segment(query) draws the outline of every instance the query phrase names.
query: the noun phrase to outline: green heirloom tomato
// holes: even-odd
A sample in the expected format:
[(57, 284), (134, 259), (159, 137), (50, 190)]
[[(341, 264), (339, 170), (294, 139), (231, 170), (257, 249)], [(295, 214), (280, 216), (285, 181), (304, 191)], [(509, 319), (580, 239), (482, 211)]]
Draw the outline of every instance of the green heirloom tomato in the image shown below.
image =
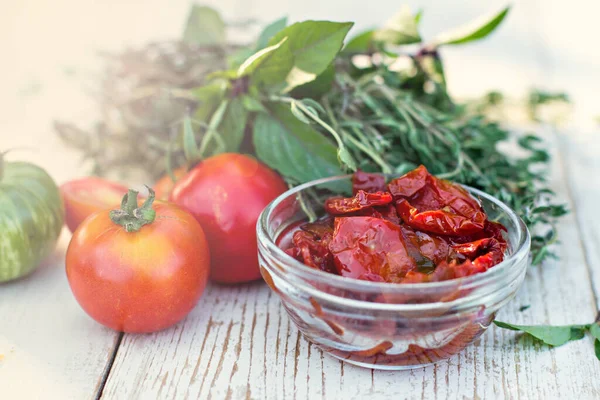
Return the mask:
[(63, 225), (64, 213), (63, 206), (58, 187), (49, 175), (41, 168), (30, 163), (22, 162), (6, 162), (2, 159), (4, 154), (0, 153), (0, 282), (12, 280), (23, 276), (33, 271), (45, 257), (51, 253), (55, 246)]

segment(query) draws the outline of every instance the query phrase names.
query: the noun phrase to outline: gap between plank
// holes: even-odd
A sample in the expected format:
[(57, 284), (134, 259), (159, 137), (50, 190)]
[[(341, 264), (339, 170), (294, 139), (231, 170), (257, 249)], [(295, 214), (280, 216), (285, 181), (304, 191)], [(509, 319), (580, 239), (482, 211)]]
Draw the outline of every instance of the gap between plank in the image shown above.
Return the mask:
[(104, 372), (100, 381), (97, 387), (96, 395), (93, 400), (99, 400), (102, 398), (103, 392), (113, 366), (124, 335), (121, 331), (118, 335), (115, 345)]

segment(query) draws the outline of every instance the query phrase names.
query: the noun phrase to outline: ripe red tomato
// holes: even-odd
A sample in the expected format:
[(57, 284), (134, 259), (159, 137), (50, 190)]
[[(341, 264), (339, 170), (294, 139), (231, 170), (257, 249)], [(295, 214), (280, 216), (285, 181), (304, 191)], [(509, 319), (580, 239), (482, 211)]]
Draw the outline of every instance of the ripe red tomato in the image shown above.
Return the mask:
[(100, 178), (94, 177), (87, 177), (67, 182), (60, 186), (60, 191), (65, 207), (65, 221), (70, 231), (74, 232), (84, 219), (95, 212), (113, 207), (118, 207), (124, 194), (127, 193), (127, 188), (123, 185)]
[(209, 249), (203, 230), (194, 217), (179, 207), (170, 203), (156, 202), (153, 209), (146, 204), (152, 204), (153, 194), (149, 197), (144, 206), (137, 208), (136, 191), (130, 191), (129, 198), (133, 197), (122, 210), (98, 212), (83, 222), (73, 235), (66, 254), (66, 270), (69, 283), (78, 302), (87, 313), (98, 322), (117, 331), (136, 333), (157, 331), (169, 327), (184, 318), (193, 308), (201, 296), (208, 279), (210, 262)]
[(211, 279), (223, 283), (234, 283), (255, 280), (261, 277), (258, 264), (256, 234), (256, 223), (261, 212), (272, 200), (287, 190), (287, 186), (279, 175), (252, 157), (233, 153), (225, 153), (204, 160), (194, 168), (183, 178), (177, 182), (171, 195), (170, 200), (190, 211), (200, 223), (206, 233), (211, 252)]
[[(153, 188), (155, 192), (156, 198), (160, 200), (168, 200), (171, 193), (174, 187), (175, 183), (170, 175), (166, 174), (158, 180), (155, 184)], [(176, 180), (177, 181), (187, 174), (187, 167), (183, 166), (173, 170), (173, 174)]]

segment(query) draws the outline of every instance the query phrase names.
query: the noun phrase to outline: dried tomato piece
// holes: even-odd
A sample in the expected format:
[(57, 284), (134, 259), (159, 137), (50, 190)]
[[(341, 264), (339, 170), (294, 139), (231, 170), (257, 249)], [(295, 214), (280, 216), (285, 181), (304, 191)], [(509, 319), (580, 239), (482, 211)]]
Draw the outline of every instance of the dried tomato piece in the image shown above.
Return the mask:
[(412, 271), (406, 274), (401, 283), (417, 283), (436, 282), (460, 278), (487, 271), (487, 269), (484, 265), (475, 263), (468, 259), (460, 264), (454, 261), (450, 263), (444, 262), (440, 263), (433, 272), (429, 274), (416, 271)]
[(388, 205), (375, 207), (373, 208), (374, 212), (378, 213), (380, 219), (381, 218), (387, 220), (397, 225), (399, 225), (401, 221), (397, 213), (396, 208), (393, 204), (386, 204)]
[(445, 205), (451, 207), (457, 213), (471, 219), (475, 222), (481, 224), (485, 223), (487, 218), (478, 201), (471, 196), (466, 190), (459, 186), (448, 181), (442, 180), (431, 176), (432, 184), (436, 187), (440, 197)]
[(325, 210), (332, 215), (341, 215), (356, 212), (372, 206), (382, 206), (391, 203), (393, 199), (391, 194), (386, 192), (382, 192), (368, 193), (360, 189), (355, 196), (351, 198), (331, 198), (326, 200), (325, 205)]
[(417, 270), (421, 272), (428, 273), (432, 272), (438, 264), (448, 259), (451, 253), (452, 248), (448, 242), (442, 238), (430, 235), (424, 232), (416, 231), (407, 226), (401, 226), (402, 233), (409, 253), (415, 261), (417, 265)]
[(396, 201), (398, 213), (406, 224), (418, 229), (438, 234), (455, 236), (470, 235), (483, 230), (487, 218), (480, 205), (468, 192), (459, 186), (432, 176), (422, 165), (416, 169), (389, 183), (388, 188)]
[(457, 236), (462, 235), (469, 235), (484, 230), (484, 223), (473, 221), (465, 217), (446, 210), (432, 210), (420, 212), (407, 201), (404, 199), (397, 202), (396, 208), (399, 215), (406, 224), (414, 228), (441, 235)]
[(386, 220), (370, 217), (344, 217), (335, 219), (333, 237), (329, 247), (333, 255), (335, 266), (340, 275), (357, 279), (391, 282), (399, 282), (408, 271), (417, 268), (414, 260), (408, 253), (400, 227)]
[(311, 233), (320, 239), (328, 235), (331, 236), (333, 233), (333, 228), (334, 218), (330, 217), (327, 217), (316, 221), (312, 223), (306, 223), (300, 226), (301, 229), (307, 232)]
[(387, 220), (397, 225), (401, 224), (401, 220), (396, 211), (396, 208), (394, 204), (391, 203), (383, 206), (368, 207), (352, 213), (344, 214), (344, 216), (366, 216), (383, 219)]
[(331, 239), (331, 235), (325, 236), (319, 240), (313, 234), (301, 230), (294, 233), (293, 238), (293, 242), (297, 250), (293, 253), (291, 255), (297, 254), (301, 259), (303, 263), (310, 267), (324, 271), (335, 273), (335, 268), (333, 264), (333, 257), (328, 247), (328, 245)]
[(502, 261), (504, 257), (504, 252), (507, 246), (505, 242), (501, 242), (494, 238), (485, 238), (473, 242), (456, 245), (452, 248), (458, 253), (473, 261), (473, 264), (486, 270)]
[(386, 190), (386, 181), (385, 176), (380, 174), (364, 172), (358, 169), (353, 175), (352, 179), (353, 191), (353, 195), (357, 194), (360, 189), (366, 192), (377, 192)]
[(422, 165), (417, 168), (396, 179), (392, 180), (388, 185), (388, 189), (394, 198), (401, 197), (407, 198), (412, 196), (428, 184), (427, 179), (430, 175), (426, 168)]

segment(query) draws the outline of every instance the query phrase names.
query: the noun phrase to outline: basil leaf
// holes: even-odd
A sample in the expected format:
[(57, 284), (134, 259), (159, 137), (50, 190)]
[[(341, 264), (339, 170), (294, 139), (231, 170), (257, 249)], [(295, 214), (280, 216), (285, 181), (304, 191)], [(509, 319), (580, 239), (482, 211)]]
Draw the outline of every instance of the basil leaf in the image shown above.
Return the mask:
[[(599, 361), (600, 359), (600, 321), (591, 325), (590, 330), (591, 335), (595, 338), (594, 344), (595, 354)], [(600, 313), (599, 316), (600, 318)]]
[(331, 89), (335, 78), (335, 69), (332, 63), (319, 75), (312, 81), (297, 87), (291, 92), (292, 97), (297, 98), (306, 98), (319, 99)]
[(193, 5), (190, 11), (184, 31), (183, 36), (183, 41), (191, 45), (204, 46), (220, 46), (225, 44), (226, 40), (225, 24), (218, 12), (210, 7), (205, 6)]
[[(304, 21), (288, 26), (271, 38), (268, 45), (274, 45), (287, 36), (287, 41), (281, 45), (270, 59), (262, 65), (268, 68), (257, 68), (255, 80), (257, 85), (263, 84), (267, 86), (275, 86), (276, 90), (287, 92), (294, 88), (306, 83), (312, 81), (330, 65), (342, 47), (343, 40), (354, 23), (339, 23), (327, 21)], [(275, 68), (273, 64), (277, 64), (280, 68)]]
[(600, 340), (600, 322), (596, 322), (590, 326), (590, 332), (594, 338), (595, 337), (598, 340)]
[(191, 163), (197, 161), (199, 151), (192, 125), (191, 119), (189, 115), (186, 115), (183, 120), (183, 147), (184, 155), (186, 160)]
[(255, 53), (255, 51), (253, 48), (243, 47), (234, 51), (226, 57), (228, 67), (234, 70), (234, 73), (244, 61)]
[(238, 69), (237, 76), (240, 77), (252, 74), (258, 67), (272, 56), (274, 51), (278, 49), (287, 39), (285, 36), (280, 42), (262, 49), (258, 51), (251, 56), (242, 63)]
[(257, 155), (265, 163), (285, 176), (299, 182), (305, 182), (319, 178), (342, 174), (337, 158), (337, 147), (321, 134), (310, 126), (298, 120), (291, 112), (289, 106), (274, 103), (268, 106), (269, 114), (258, 114), (254, 122), (253, 140)]
[(259, 50), (267, 46), (270, 39), (276, 34), (286, 27), (287, 23), (287, 17), (283, 17), (279, 19), (266, 26), (260, 34), (257, 41), (256, 50)]
[(274, 92), (282, 89), (285, 85), (285, 80), (287, 75), (293, 67), (294, 59), (292, 54), (288, 45), (289, 37), (274, 51), (269, 53), (269, 56), (263, 59), (250, 76), (250, 83), (251, 87), (259, 87), (269, 89)]
[(436, 37), (433, 42), (435, 46), (467, 43), (473, 41), (479, 40), (486, 37), (496, 29), (506, 16), (510, 9), (510, 5), (499, 12), (490, 16), (483, 16), (463, 27), (457, 29), (453, 31), (441, 34)]
[(420, 15), (414, 16), (411, 12), (409, 7), (405, 5), (400, 8), (400, 9), (391, 19), (386, 22), (382, 28), (374, 32), (373, 39), (385, 43), (395, 45), (399, 45), (417, 43), (421, 42), (421, 38), (418, 29), (418, 19), (420, 19)]
[(373, 30), (368, 30), (357, 35), (350, 39), (347, 44), (343, 47), (342, 53), (346, 54), (365, 53), (369, 51), (372, 46), (373, 38), (375, 31)]
[(241, 97), (239, 97), (231, 100), (224, 115), (223, 119), (218, 129), (218, 131), (225, 146), (225, 152), (236, 152), (238, 151), (243, 140), (248, 114)]
[(266, 112), (267, 110), (259, 100), (249, 95), (244, 95), (240, 98), (242, 99), (242, 103), (244, 107), (247, 111), (254, 112)]
[(558, 326), (538, 325), (528, 326), (511, 324), (499, 321), (494, 321), (494, 324), (499, 327), (510, 330), (523, 332), (551, 346), (560, 346), (570, 341), (580, 340), (584, 337), (587, 326), (583, 325)]
[(204, 86), (192, 89), (191, 92), (198, 101), (198, 105), (193, 118), (197, 121), (206, 122), (216, 109), (218, 105), (224, 97), (227, 85), (223, 82), (215, 82)]

